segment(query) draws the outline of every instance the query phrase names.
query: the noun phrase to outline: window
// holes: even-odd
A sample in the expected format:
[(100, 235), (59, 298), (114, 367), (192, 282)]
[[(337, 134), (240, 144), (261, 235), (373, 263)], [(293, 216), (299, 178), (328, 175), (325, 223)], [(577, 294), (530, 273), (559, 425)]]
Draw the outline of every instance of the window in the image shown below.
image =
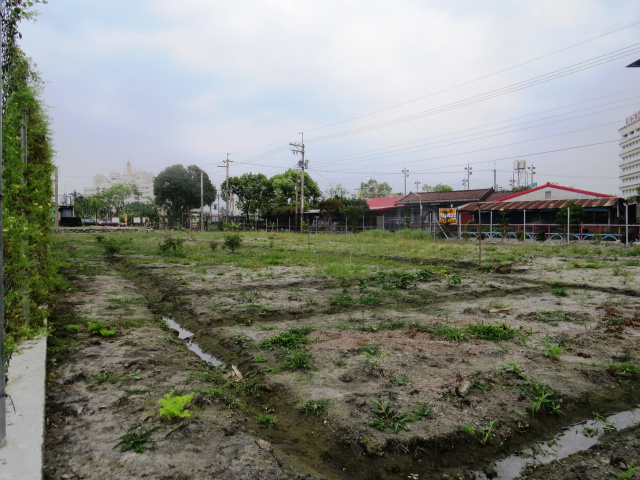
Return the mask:
[(547, 200), (551, 199), (551, 191), (545, 191), (545, 200)]

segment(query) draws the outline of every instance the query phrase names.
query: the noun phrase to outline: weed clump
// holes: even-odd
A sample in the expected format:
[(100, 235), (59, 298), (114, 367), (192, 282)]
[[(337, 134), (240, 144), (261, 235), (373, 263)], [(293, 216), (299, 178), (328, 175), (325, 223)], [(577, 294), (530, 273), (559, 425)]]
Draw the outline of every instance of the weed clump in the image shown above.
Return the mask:
[(158, 244), (160, 254), (167, 255), (175, 257), (186, 257), (186, 253), (183, 247), (184, 239), (168, 237), (163, 241)]
[(325, 411), (329, 404), (329, 400), (325, 399), (317, 399), (313, 400), (308, 400), (302, 407), (305, 414), (319, 416)]
[(112, 256), (120, 253), (122, 245), (123, 243), (113, 238), (108, 238), (98, 242), (103, 249), (105, 256)]

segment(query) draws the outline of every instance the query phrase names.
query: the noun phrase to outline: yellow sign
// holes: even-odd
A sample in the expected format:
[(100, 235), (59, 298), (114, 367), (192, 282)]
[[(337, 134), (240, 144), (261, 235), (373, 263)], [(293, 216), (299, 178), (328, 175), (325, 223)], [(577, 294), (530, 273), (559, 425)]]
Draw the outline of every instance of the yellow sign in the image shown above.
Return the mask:
[(447, 224), (456, 225), (457, 223), (457, 210), (452, 208), (440, 208), (439, 211), (439, 223), (443, 224)]

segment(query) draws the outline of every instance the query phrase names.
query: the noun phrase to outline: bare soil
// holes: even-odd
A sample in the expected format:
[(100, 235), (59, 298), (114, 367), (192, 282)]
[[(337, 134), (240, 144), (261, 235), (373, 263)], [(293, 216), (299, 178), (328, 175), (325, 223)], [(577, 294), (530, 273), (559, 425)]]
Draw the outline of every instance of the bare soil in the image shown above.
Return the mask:
[[(257, 269), (210, 264), (150, 262), (148, 257), (123, 255), (79, 262), (65, 273), (74, 288), (61, 295), (51, 322), (54, 332), (50, 343), (46, 422), (45, 478), (285, 479), (290, 478), (370, 479), (429, 478), (475, 478), (474, 470), (493, 477), (492, 462), (518, 451), (576, 421), (632, 408), (640, 401), (638, 376), (610, 365), (637, 365), (640, 331), (639, 268), (608, 256), (535, 256), (494, 269), (479, 269), (467, 262), (449, 262), (447, 272), (403, 286), (380, 285), (373, 280), (381, 258), (371, 256), (370, 281), (342, 281), (318, 275), (312, 267), (278, 265)], [(525, 472), (523, 478), (608, 478), (607, 470), (623, 471), (640, 458), (637, 426), (604, 439), (598, 450)], [(281, 333), (308, 326), (311, 342), (301, 347), (309, 356), (303, 368), (285, 369), (287, 351), (266, 348), (260, 343)], [(438, 334), (450, 327), (462, 328), (480, 324), (516, 330), (517, 336), (499, 342), (467, 334), (458, 342)], [(160, 417), (158, 400), (171, 391), (181, 395), (195, 392), (189, 407), (190, 417), (169, 421)], [(161, 320), (168, 316), (195, 335), (190, 340), (224, 364), (218, 369), (204, 363)], [(121, 437), (136, 432), (151, 432), (144, 452), (121, 451)], [(369, 424), (379, 418), (374, 400), (387, 403), (388, 428), (382, 431)], [(88, 331), (86, 323), (100, 321), (118, 333), (105, 337)], [(318, 416), (304, 409), (305, 402), (326, 399), (329, 404)], [(533, 412), (536, 388), (553, 393)], [(407, 272), (429, 268), (429, 258), (420, 264), (406, 258)], [(278, 419), (271, 429), (256, 422), (261, 413)], [(242, 373), (242, 381), (230, 376), (232, 364)], [(252, 255), (251, 244), (235, 255)], [(456, 286), (451, 274), (459, 274), (462, 284)], [(67, 331), (67, 325), (79, 325), (79, 332)], [(336, 305), (339, 294), (352, 298)], [(547, 354), (556, 345), (558, 359)]]

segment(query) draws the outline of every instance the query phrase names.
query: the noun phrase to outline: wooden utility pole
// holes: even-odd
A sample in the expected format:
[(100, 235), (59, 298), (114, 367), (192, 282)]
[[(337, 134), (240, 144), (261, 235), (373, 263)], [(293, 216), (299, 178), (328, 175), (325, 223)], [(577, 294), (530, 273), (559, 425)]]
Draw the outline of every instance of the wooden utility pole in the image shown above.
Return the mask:
[(200, 231), (203, 232), (204, 230), (204, 211), (203, 190), (203, 171), (201, 170), (201, 180), (200, 184), (201, 202), (201, 214)]
[(302, 230), (302, 225), (304, 221), (304, 177), (305, 169), (308, 168), (308, 162), (305, 158), (305, 154), (304, 135), (302, 131), (302, 139), (301, 143), (289, 143), (293, 148), (290, 150), (295, 154), (301, 154), (301, 159), (298, 163), (298, 167), (300, 167), (301, 171), (301, 178), (300, 185), (301, 183), (300, 200), (300, 218), (301, 232)]
[[(217, 166), (221, 168), (226, 168), (226, 191), (225, 189), (226, 194), (225, 199), (226, 197), (226, 215), (228, 218), (229, 214), (230, 203), (229, 186), (229, 164), (233, 161), (229, 160), (229, 155), (227, 152), (227, 158), (222, 163), (226, 165)], [(219, 211), (220, 210), (220, 206), (218, 206)]]

